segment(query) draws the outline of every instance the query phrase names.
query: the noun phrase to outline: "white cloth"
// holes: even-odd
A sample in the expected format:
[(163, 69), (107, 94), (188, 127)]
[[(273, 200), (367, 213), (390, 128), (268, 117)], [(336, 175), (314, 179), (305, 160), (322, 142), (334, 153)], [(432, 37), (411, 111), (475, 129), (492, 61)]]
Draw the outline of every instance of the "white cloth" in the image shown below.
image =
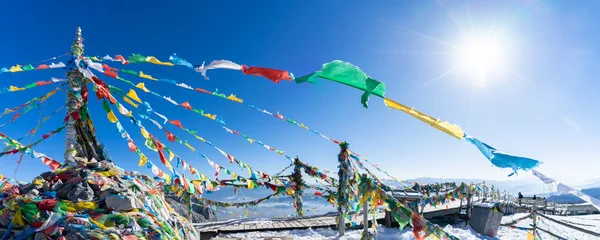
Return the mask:
[(209, 79), (206, 75), (207, 70), (212, 69), (221, 69), (242, 70), (242, 66), (238, 64), (228, 60), (215, 60), (205, 67), (204, 62), (201, 66), (194, 68), (194, 70), (202, 75), (205, 79)]
[(561, 183), (559, 183), (557, 187), (559, 192), (562, 194), (572, 194), (585, 201), (586, 202), (591, 204), (599, 210), (600, 210), (600, 200), (599, 200), (588, 195), (578, 190), (568, 186)]
[(175, 105), (180, 105), (175, 101), (173, 100), (169, 97), (167, 97), (163, 96), (163, 100), (164, 99)]
[(533, 175), (537, 177), (542, 181), (547, 184), (555, 182), (555, 180), (535, 170), (532, 170)]
[(166, 124), (168, 122), (168, 118), (167, 120), (166, 116), (163, 115), (156, 112), (154, 112), (154, 114), (160, 117), (164, 120), (164, 123), (162, 124)]
[(62, 218), (61, 214), (60, 214), (56, 212), (52, 212), (52, 213), (44, 223), (43, 225), (36, 229), (34, 230), (37, 232), (44, 230), (55, 224), (56, 222)]
[(193, 90), (194, 90), (192, 87), (184, 83), (180, 83), (176, 84), (177, 86), (188, 89)]
[(51, 63), (49, 66), (49, 68), (64, 68), (67, 66), (64, 63), (60, 62), (58, 63)]

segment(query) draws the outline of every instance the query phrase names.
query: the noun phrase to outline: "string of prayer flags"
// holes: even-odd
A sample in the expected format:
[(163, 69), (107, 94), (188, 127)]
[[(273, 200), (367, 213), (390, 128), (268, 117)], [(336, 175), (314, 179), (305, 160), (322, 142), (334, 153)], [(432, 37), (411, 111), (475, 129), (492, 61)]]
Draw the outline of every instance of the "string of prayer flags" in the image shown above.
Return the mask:
[(28, 84), (22, 87), (11, 86), (2, 88), (0, 88), (0, 94), (3, 93), (19, 91), (27, 90), (28, 89), (47, 85), (57, 83), (65, 80), (66, 79), (62, 79), (52, 78), (52, 80), (43, 81), (39, 81), (31, 83)]
[(0, 73), (5, 73), (9, 72), (13, 73), (16, 72), (20, 72), (36, 70), (50, 69), (59, 68), (65, 68), (66, 66), (64, 63), (60, 62), (58, 63), (51, 63), (50, 65), (42, 64), (41, 64), (34, 68), (33, 65), (29, 64), (24, 66), (18, 64), (10, 67), (11, 68), (4, 67), (0, 68)]
[(0, 137), (4, 138), (9, 140), (9, 145), (12, 149), (7, 151), (1, 152), (0, 153), (0, 157), (4, 156), (4, 155), (20, 153), (26, 152), (30, 151), (31, 148), (42, 142), (55, 134), (61, 132), (65, 127), (66, 126), (62, 126), (46, 134), (43, 134), (41, 139), (38, 140), (30, 144), (25, 146), (14, 140), (10, 139), (4, 134), (0, 133)]
[(228, 60), (214, 60), (209, 64), (205, 66), (205, 62), (202, 63), (202, 65), (195, 67), (194, 70), (202, 75), (205, 79), (209, 79), (206, 74), (207, 71), (211, 69), (223, 69), (238, 70), (242, 72), (247, 75), (254, 75), (263, 77), (268, 79), (276, 83), (282, 80), (286, 80), (290, 81), (291, 79), (290, 75), (287, 71), (268, 68), (258, 67), (249, 67), (245, 65), (241, 65)]
[(398, 110), (402, 111), (427, 124), (439, 130), (459, 139), (462, 139), (464, 134), (460, 127), (460, 126), (436, 119), (423, 113), (396, 102), (388, 98), (384, 98), (384, 102), (387, 107)]
[(135, 54), (128, 58), (128, 62), (131, 63), (150, 63), (159, 65), (170, 66), (174, 66), (174, 64), (170, 62), (162, 62), (155, 57), (154, 56), (150, 56), (146, 57), (142, 55), (138, 54)]
[(4, 112), (0, 113), (0, 118), (1, 118), (6, 115), (10, 114), (19, 110), (25, 108), (34, 104), (37, 102), (41, 103), (45, 101), (52, 96), (61, 89), (57, 88), (47, 93), (43, 96), (39, 97), (35, 97), (22, 104), (19, 106), (10, 109), (6, 108)]
[[(47, 165), (52, 169), (50, 170), (55, 170), (61, 167), (62, 165), (61, 163), (49, 157), (44, 154), (37, 152), (30, 148), (33, 146), (28, 147), (24, 145), (18, 141), (13, 139), (2, 133), (0, 133), (0, 140), (7, 140), (9, 145), (15, 148), (20, 152), (29, 153), (32, 158), (37, 158), (41, 160), (43, 164)], [(55, 133), (50, 133), (53, 134)]]
[(305, 82), (316, 83), (317, 78), (321, 78), (341, 83), (361, 90), (365, 91), (361, 98), (361, 102), (365, 108), (368, 108), (368, 101), (371, 94), (384, 98), (386, 88), (384, 83), (369, 77), (361, 70), (357, 67), (349, 63), (338, 60), (324, 64), (321, 70), (315, 72), (295, 79), (296, 83), (301, 83)]
[(509, 168), (514, 171), (508, 176), (511, 176), (517, 173), (517, 170), (522, 170), (527, 171), (532, 169), (540, 164), (540, 161), (534, 159), (523, 157), (516, 156), (506, 153), (500, 151), (488, 145), (473, 137), (469, 136), (465, 134), (464, 139), (476, 146), (487, 159), (491, 161), (491, 163), (497, 167), (502, 168)]

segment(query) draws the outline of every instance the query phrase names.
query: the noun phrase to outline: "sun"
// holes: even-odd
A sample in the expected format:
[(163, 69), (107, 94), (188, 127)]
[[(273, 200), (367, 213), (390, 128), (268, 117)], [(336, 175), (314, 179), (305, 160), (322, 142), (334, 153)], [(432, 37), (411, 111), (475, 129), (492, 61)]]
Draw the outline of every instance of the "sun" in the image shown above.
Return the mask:
[(476, 35), (467, 37), (462, 45), (459, 45), (456, 53), (458, 66), (457, 67), (467, 74), (471, 76), (473, 81), (481, 84), (485, 83), (488, 79), (502, 70), (506, 67), (507, 61), (506, 57), (507, 50), (500, 38), (486, 35), (478, 36)]

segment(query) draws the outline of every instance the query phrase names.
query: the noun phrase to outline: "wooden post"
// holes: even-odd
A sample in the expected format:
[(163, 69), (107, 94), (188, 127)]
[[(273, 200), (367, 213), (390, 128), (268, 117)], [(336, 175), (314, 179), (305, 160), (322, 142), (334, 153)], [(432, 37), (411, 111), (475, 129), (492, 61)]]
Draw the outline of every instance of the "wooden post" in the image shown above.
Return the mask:
[(538, 233), (536, 231), (537, 225), (536, 208), (535, 204), (534, 203), (533, 212), (532, 210), (533, 222), (533, 234), (534, 236)]
[(471, 217), (472, 197), (471, 187), (469, 184), (468, 188), (467, 203), (467, 223), (469, 222)]
[[(369, 232), (368, 233), (369, 226), (368, 221), (369, 203), (368, 198), (363, 205), (363, 236), (368, 236)], [(367, 174), (363, 172), (362, 177), (363, 179), (367, 179)], [(370, 181), (368, 187), (370, 188)], [(368, 190), (370, 189), (365, 189)], [(364, 191), (363, 194), (365, 193)], [(375, 224), (374, 222), (373, 224)]]
[(292, 180), (296, 187), (296, 189), (294, 193), (294, 206), (296, 209), (297, 216), (301, 217), (304, 216), (303, 208), (302, 195), (304, 187), (304, 183), (302, 179), (300, 161), (298, 157), (297, 156), (294, 160), (294, 170), (292, 176)]
[(339, 180), (337, 204), (338, 215), (337, 220), (338, 227), (339, 237), (344, 236), (345, 232), (345, 217), (347, 213), (348, 205), (347, 182), (348, 184), (348, 171), (350, 171), (349, 166), (349, 154), (347, 149), (349, 144), (347, 142), (343, 142), (339, 144), (341, 149), (338, 156), (339, 168), (338, 174)]

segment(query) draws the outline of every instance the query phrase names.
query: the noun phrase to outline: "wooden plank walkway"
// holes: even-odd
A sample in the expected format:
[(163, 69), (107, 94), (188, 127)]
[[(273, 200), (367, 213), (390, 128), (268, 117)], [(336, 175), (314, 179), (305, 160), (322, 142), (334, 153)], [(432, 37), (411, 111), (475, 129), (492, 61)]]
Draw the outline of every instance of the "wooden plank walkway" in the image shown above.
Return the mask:
[[(217, 222), (201, 223), (191, 224), (200, 232), (203, 239), (209, 239), (221, 233), (231, 233), (257, 231), (277, 231), (301, 229), (316, 228), (336, 228), (335, 215), (323, 215), (321, 216), (315, 216), (299, 218), (288, 218), (264, 220), (255, 220), (239, 219)], [(439, 207), (426, 206), (424, 210), (423, 215), (427, 218), (437, 217), (447, 215), (458, 214), (460, 207), (459, 200), (445, 205), (437, 206)], [(384, 219), (385, 213), (382, 212), (377, 215), (376, 220)], [(369, 221), (371, 221), (373, 217), (369, 217)]]

